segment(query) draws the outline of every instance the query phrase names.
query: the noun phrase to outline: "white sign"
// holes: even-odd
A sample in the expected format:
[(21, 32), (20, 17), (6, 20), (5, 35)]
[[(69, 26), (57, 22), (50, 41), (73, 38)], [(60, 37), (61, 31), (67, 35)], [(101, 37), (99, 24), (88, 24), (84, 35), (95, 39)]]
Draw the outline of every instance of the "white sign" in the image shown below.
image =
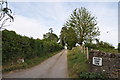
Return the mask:
[(93, 64), (98, 66), (102, 66), (102, 58), (97, 57), (93, 57)]

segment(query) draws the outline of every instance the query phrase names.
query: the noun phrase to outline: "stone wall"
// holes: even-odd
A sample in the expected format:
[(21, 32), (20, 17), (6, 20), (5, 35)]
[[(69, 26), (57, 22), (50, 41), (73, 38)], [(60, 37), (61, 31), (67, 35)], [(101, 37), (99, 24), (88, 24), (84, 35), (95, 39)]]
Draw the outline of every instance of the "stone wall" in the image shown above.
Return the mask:
[[(99, 51), (95, 50), (91, 50), (93, 51), (90, 51), (89, 56), (90, 72), (92, 72), (101, 73), (109, 77), (110, 78), (119, 78), (120, 80), (120, 54), (106, 53)], [(102, 66), (98, 66), (93, 64), (93, 57), (97, 57), (102, 58)]]

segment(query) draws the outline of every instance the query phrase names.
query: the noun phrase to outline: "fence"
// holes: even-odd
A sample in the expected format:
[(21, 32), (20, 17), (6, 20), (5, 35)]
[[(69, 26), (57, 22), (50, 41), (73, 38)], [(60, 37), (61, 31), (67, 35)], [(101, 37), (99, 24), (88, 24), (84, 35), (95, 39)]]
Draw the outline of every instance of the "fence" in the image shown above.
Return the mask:
[(80, 46), (80, 48), (85, 55), (86, 53), (86, 57), (88, 61), (89, 60), (89, 56), (88, 47), (82, 46)]

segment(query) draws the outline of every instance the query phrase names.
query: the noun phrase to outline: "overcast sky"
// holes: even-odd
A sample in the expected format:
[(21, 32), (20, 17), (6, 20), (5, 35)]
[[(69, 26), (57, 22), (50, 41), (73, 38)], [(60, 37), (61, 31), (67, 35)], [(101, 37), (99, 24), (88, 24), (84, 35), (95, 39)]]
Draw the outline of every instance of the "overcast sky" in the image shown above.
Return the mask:
[(99, 35), (100, 40), (107, 42), (115, 46), (117, 46), (118, 40), (118, 3), (116, 2), (10, 2), (9, 5), (10, 9), (11, 7), (12, 9), (15, 14), (15, 21), (10, 25), (12, 26), (7, 27), (7, 29), (16, 31), (19, 34), (24, 35), (29, 37), (38, 38), (42, 39), (43, 35), (44, 34), (49, 31), (49, 28), (53, 28), (54, 33), (56, 33), (59, 37), (61, 29), (63, 26), (63, 25), (75, 8), (79, 8), (84, 7), (88, 9), (92, 15), (96, 16), (97, 18), (98, 25), (97, 25), (100, 29), (101, 33), (100, 37)]

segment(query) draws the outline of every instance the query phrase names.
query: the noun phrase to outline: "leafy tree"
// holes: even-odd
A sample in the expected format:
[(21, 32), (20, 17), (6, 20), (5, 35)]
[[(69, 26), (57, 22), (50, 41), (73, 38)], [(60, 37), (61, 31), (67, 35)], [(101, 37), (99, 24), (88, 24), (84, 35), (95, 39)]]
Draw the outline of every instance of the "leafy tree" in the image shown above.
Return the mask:
[(66, 43), (65, 39), (66, 40), (67, 31), (67, 27), (62, 27), (61, 32), (60, 38), (60, 42), (64, 47)]
[(91, 14), (86, 8), (82, 7), (79, 9), (80, 8), (76, 8), (70, 16), (69, 20), (65, 22), (67, 23), (64, 24), (65, 27), (72, 27), (75, 31), (75, 32), (77, 35), (78, 43), (81, 45), (86, 42), (92, 42), (92, 41), (96, 36), (100, 35), (99, 28), (95, 25), (97, 25), (96, 19), (97, 18), (91, 15)]
[(59, 39), (57, 35), (53, 33), (52, 34), (49, 32), (43, 35), (44, 39), (42, 40), (51, 41), (58, 42)]
[(4, 24), (9, 20), (10, 22), (13, 21), (14, 21), (13, 14), (12, 16), (12, 11), (9, 7), (8, 9), (8, 5), (7, 1), (2, 0), (1, 2), (0, 0), (0, 20), (2, 23), (0, 27), (0, 30), (7, 25)]
[(52, 37), (53, 29), (51, 28), (49, 29), (50, 33), (50, 39), (52, 42)]
[(52, 28), (48, 29), (51, 31), (43, 35), (44, 40), (47, 41), (51, 41), (58, 42), (59, 39), (57, 35), (53, 33), (53, 32)]
[(76, 46), (75, 45), (77, 42), (77, 37), (75, 31), (70, 27), (66, 28), (68, 27), (63, 27), (61, 31), (61, 43), (64, 47), (66, 43), (68, 49), (73, 49), (71, 48)]

